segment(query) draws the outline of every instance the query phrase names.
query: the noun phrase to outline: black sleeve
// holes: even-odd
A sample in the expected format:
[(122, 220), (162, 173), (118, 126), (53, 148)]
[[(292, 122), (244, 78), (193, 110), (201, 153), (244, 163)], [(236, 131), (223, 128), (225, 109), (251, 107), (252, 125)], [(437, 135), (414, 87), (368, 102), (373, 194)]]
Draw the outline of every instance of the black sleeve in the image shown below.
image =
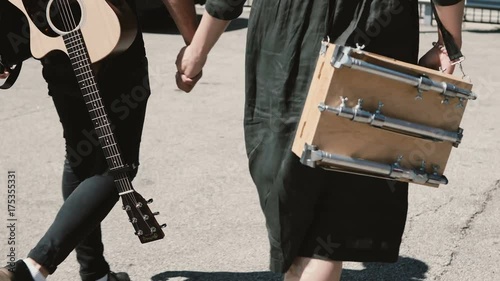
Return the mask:
[(8, 1), (1, 0), (0, 3), (0, 54), (2, 63), (11, 66), (23, 61), (31, 57), (29, 34), (29, 27), (27, 19), (21, 11)]
[(443, 6), (447, 6), (454, 5), (464, 0), (432, 0), (436, 5)]
[(239, 17), (243, 11), (243, 7), (246, 1), (247, 0), (207, 0), (205, 6), (207, 12), (212, 16), (218, 19), (223, 20), (233, 20)]

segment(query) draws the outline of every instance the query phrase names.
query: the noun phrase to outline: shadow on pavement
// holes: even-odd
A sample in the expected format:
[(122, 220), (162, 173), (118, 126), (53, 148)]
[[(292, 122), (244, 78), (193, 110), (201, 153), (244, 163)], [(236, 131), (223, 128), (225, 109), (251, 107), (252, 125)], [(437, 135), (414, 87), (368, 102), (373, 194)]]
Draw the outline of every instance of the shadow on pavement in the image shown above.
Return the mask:
[(429, 268), (427, 264), (419, 260), (407, 257), (399, 257), (398, 263), (363, 263), (365, 268), (361, 270), (354, 270), (344, 269), (342, 275), (341, 281), (409, 281), (426, 280), (426, 274)]
[[(425, 263), (419, 260), (407, 257), (400, 257), (397, 263), (392, 264), (384, 263), (364, 263), (365, 268), (360, 270), (343, 269), (341, 281), (412, 281), (425, 280), (427, 272), (429, 268)], [(168, 271), (156, 275), (151, 278), (152, 281), (243, 281), (282, 281), (281, 275), (268, 272), (205, 272), (183, 271)]]
[(282, 279), (280, 274), (276, 274), (269, 272), (204, 272), (182, 271), (172, 271), (161, 273), (156, 275), (151, 278), (152, 281), (171, 281), (173, 280), (178, 281), (281, 281)]
[[(468, 33), (491, 34), (495, 34), (500, 33), (500, 28), (488, 29), (469, 28), (465, 27), (464, 29), (463, 27), (463, 33)], [(437, 28), (436, 26), (436, 30), (420, 30), (421, 35), (422, 34), (426, 34), (437, 33)]]
[(496, 29), (490, 29), (486, 30), (478, 29), (466, 29), (463, 31), (474, 33), (478, 33), (491, 34), (500, 33), (500, 28), (497, 27)]

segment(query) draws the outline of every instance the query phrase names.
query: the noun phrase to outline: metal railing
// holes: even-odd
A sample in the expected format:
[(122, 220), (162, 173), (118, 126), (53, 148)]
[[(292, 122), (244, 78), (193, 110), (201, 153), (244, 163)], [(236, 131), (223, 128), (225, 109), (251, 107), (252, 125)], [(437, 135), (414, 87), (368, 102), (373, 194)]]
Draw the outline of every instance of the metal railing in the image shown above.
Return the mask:
[[(465, 4), (465, 8), (463, 21), (466, 22), (481, 23), (496, 24), (500, 24), (500, 0), (467, 0)], [(428, 25), (435, 25), (435, 21), (434, 16), (432, 12), (430, 4), (430, 0), (419, 0), (419, 6), (420, 18), (423, 24)]]
[(500, 24), (500, 13), (499, 9), (483, 8), (470, 7), (466, 7), (464, 15), (464, 22), (484, 23), (495, 24)]

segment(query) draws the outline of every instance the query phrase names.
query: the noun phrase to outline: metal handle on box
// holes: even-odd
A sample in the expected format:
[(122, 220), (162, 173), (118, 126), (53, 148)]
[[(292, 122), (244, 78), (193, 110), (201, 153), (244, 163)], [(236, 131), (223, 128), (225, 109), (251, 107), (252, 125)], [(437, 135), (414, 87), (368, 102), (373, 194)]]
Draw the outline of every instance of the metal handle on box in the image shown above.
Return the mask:
[(346, 98), (341, 97), (341, 105), (336, 107), (329, 106), (322, 103), (318, 105), (320, 111), (332, 112), (339, 116), (356, 122), (368, 124), (372, 126), (393, 131), (410, 136), (419, 136), (434, 141), (445, 141), (452, 142), (454, 147), (458, 147), (463, 136), (463, 129), (459, 128), (458, 132), (454, 132), (432, 127), (386, 116), (380, 113), (383, 103), (379, 102), (379, 106), (376, 112), (372, 113), (363, 109), (361, 99), (358, 100), (358, 104), (354, 107), (345, 106)]
[(440, 93), (445, 97), (444, 102), (446, 102), (449, 97), (454, 98), (472, 100), (477, 99), (477, 95), (471, 91), (456, 86), (456, 85), (446, 82), (437, 82), (425, 76), (421, 76), (419, 77), (377, 65), (352, 57), (351, 54), (355, 49), (343, 46), (338, 46), (339, 49), (335, 52), (332, 58), (331, 63), (333, 67), (338, 68), (345, 66), (354, 69), (374, 74), (411, 85), (416, 87), (419, 92), (419, 98), (422, 91), (426, 91), (431, 90)]
[(314, 168), (320, 163), (324, 163), (354, 170), (366, 173), (367, 177), (371, 175), (393, 180), (406, 180), (410, 182), (421, 184), (431, 184), (436, 185), (449, 183), (447, 179), (444, 175), (439, 175), (437, 171), (439, 167), (434, 166), (434, 173), (427, 173), (425, 170), (425, 163), (418, 169), (401, 167), (400, 163), (403, 157), (398, 158), (393, 164), (387, 164), (361, 159), (351, 157), (342, 155), (334, 154), (319, 150), (317, 146), (306, 144), (301, 159), (301, 163)]

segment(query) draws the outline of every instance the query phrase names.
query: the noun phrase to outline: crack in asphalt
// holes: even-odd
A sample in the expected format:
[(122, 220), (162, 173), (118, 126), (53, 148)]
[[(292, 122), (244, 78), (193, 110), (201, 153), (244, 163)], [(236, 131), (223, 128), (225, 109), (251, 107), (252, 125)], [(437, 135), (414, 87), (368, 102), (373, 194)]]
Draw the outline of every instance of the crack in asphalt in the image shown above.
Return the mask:
[(408, 221), (406, 229), (407, 229), (404, 234), (403, 239), (407, 238), (412, 230), (413, 228), (413, 223), (416, 218), (425, 214), (432, 213), (436, 213), (441, 209), (451, 203), (455, 199), (454, 197), (450, 197), (450, 198), (447, 202), (440, 204), (435, 208), (430, 210), (426, 210), (416, 214), (408, 219)]
[(497, 180), (493, 187), (485, 192), (484, 193), (486, 198), (480, 206), (478, 210), (472, 214), (466, 222), (464, 226), (460, 230), (460, 234), (458, 239), (456, 242), (452, 252), (450, 254), (448, 262), (443, 266), (442, 272), (435, 277), (434, 280), (440, 280), (444, 275), (448, 273), (448, 267), (452, 265), (456, 257), (459, 253), (459, 249), (461, 245), (461, 241), (467, 237), (469, 233), (472, 228), (474, 223), (479, 216), (484, 213), (488, 205), (493, 199), (493, 195), (496, 191), (500, 190), (500, 180)]

